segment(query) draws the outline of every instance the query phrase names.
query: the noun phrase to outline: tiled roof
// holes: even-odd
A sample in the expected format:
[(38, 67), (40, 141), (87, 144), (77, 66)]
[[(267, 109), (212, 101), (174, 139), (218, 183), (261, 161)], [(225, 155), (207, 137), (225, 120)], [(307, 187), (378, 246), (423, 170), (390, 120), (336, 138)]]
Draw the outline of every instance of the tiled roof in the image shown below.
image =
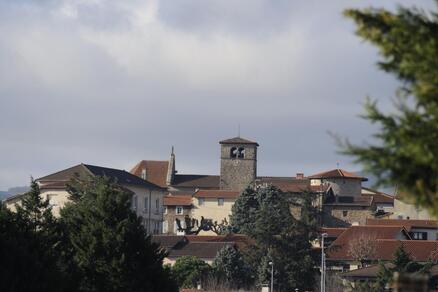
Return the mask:
[(259, 146), (260, 145), (256, 142), (252, 141), (239, 137), (234, 137), (234, 138), (223, 140), (218, 143), (223, 144), (251, 144)]
[(182, 242), (187, 242), (187, 240), (184, 236), (172, 235), (155, 235), (153, 236), (152, 237), (152, 242), (159, 244), (162, 247), (166, 249), (170, 249), (174, 247)]
[(415, 228), (434, 229), (438, 229), (438, 222), (437, 220), (433, 220), (403, 219), (377, 219), (367, 218), (366, 223), (368, 225), (383, 225), (388, 226), (386, 225), (399, 226), (403, 226), (409, 229), (413, 227)]
[(77, 175), (82, 178), (84, 178), (87, 176), (105, 176), (112, 179), (116, 180), (118, 184), (125, 185), (129, 185), (145, 187), (153, 189), (161, 189), (160, 187), (154, 184), (140, 178), (130, 173), (123, 170), (116, 169), (97, 166), (86, 164), (80, 164), (73, 167), (48, 175), (36, 180), (44, 186), (62, 187), (60, 185), (69, 181)]
[(192, 205), (192, 196), (178, 195), (168, 195), (166, 196), (165, 196), (163, 201), (163, 205), (168, 206), (188, 206)]
[(307, 178), (316, 178), (314, 179), (323, 178), (342, 178), (359, 179), (363, 181), (367, 181), (368, 179), (364, 177), (358, 176), (357, 174), (340, 169), (335, 169), (327, 171), (312, 175)]
[[(377, 277), (377, 274), (380, 269), (380, 265), (376, 264), (378, 265), (373, 265), (366, 267), (357, 269), (342, 273), (339, 275), (343, 278), (353, 278), (360, 279), (365, 278), (363, 279), (373, 278)], [(385, 265), (387, 268), (392, 267), (393, 267), (393, 263), (386, 263)]]
[(338, 259), (340, 260), (351, 259), (351, 256), (349, 254), (349, 244), (352, 240), (359, 239), (362, 237), (368, 237), (371, 241), (383, 239), (398, 240), (396, 239), (405, 238), (410, 239), (409, 235), (406, 230), (403, 226), (383, 226), (367, 225), (365, 226), (352, 226), (346, 230), (341, 234), (337, 238), (330, 246), (328, 250), (328, 257), (331, 259)]
[(371, 196), (375, 199), (373, 201), (376, 203), (381, 203), (394, 204), (394, 196), (389, 195), (382, 192), (376, 191), (368, 188), (362, 187), (362, 196)]
[(227, 246), (233, 246), (234, 244), (230, 242), (189, 242), (179, 248), (174, 248), (170, 249), (168, 257), (172, 258), (184, 256), (195, 256), (199, 258), (208, 259), (214, 259), (220, 250)]
[(200, 175), (182, 174), (179, 174), (175, 175), (173, 186), (180, 187), (202, 188), (207, 189), (215, 189), (219, 188), (220, 176), (216, 175)]
[(320, 233), (327, 233), (328, 235), (328, 237), (339, 237), (342, 233), (348, 229), (349, 228), (337, 228), (323, 227), (320, 229)]
[(216, 190), (215, 190), (200, 190), (196, 192), (195, 192), (194, 196), (196, 197), (211, 198), (219, 198), (232, 199), (236, 199), (239, 195), (240, 193), (237, 191)]
[(146, 179), (149, 181), (162, 187), (166, 187), (166, 181), (169, 161), (158, 161), (146, 160), (142, 160), (134, 166), (130, 172), (136, 176), (141, 177), (143, 169), (147, 170), (146, 171)]

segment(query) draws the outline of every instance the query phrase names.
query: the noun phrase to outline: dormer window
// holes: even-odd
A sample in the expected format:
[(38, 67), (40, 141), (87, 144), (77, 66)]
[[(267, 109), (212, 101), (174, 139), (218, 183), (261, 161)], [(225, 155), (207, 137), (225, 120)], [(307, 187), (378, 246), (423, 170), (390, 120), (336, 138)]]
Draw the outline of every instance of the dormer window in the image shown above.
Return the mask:
[(144, 180), (146, 180), (146, 169), (142, 169), (141, 174), (141, 178)]

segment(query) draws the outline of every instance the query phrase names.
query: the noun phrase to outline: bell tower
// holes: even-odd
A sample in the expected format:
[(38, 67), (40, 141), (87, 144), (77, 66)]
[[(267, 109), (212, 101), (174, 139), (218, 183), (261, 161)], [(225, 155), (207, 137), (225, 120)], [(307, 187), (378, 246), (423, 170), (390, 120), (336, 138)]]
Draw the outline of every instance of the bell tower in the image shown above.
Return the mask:
[(225, 140), (219, 142), (221, 149), (221, 158), (220, 181), (220, 188), (224, 190), (230, 190), (241, 191), (257, 179), (257, 151), (258, 143), (239, 137), (229, 139)]

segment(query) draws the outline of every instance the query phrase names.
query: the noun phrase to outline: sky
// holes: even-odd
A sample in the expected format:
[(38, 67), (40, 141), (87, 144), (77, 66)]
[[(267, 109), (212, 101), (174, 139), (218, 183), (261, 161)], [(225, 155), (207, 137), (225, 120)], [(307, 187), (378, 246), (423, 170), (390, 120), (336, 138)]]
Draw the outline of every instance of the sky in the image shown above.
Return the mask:
[(240, 124), (240, 136), (259, 142), (258, 175), (294, 176), (298, 171), (308, 175), (338, 167), (353, 171), (362, 169), (352, 159), (337, 153), (339, 149), (329, 131), (359, 144), (371, 142), (370, 135), (378, 129), (359, 118), (366, 95), (375, 98), (383, 109), (391, 110), (391, 100), (398, 82), (378, 69), (375, 63), (379, 60), (378, 50), (355, 35), (353, 22), (342, 15), (344, 8), (385, 7), (392, 10), (399, 5), (435, 9), (433, 0), (376, 1), (208, 0), (131, 0), (127, 1), (109, 0), (0, 0), (0, 190), (28, 184), (31, 176), (37, 178), (80, 163), (84, 163), (129, 170), (140, 160), (167, 160), (171, 147), (175, 147), (177, 170), (181, 173), (219, 174), (219, 140), (237, 136)]

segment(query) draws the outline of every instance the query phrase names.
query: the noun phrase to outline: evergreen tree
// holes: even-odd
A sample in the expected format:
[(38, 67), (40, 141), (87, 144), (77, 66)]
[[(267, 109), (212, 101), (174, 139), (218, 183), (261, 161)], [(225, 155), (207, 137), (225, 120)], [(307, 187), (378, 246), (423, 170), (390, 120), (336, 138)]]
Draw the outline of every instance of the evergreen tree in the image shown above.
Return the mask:
[[(274, 262), (275, 272), (275, 285), (279, 290), (290, 291), (296, 288), (304, 289), (313, 287), (315, 279), (314, 267), (316, 263), (312, 255), (311, 240), (315, 239), (316, 221), (310, 219), (310, 214), (316, 213), (308, 200), (301, 196), (294, 198), (293, 194), (284, 193), (275, 187), (269, 186), (255, 190), (248, 188), (238, 197), (232, 209), (231, 222), (233, 229), (250, 236), (254, 240), (254, 244), (245, 253), (247, 259), (257, 275), (257, 280), (259, 284), (270, 282), (270, 261)], [(301, 202), (301, 218), (294, 218), (291, 213), (290, 206)]]
[(221, 281), (228, 283), (229, 287), (238, 289), (240, 288), (249, 286), (252, 282), (251, 274), (252, 273), (249, 267), (245, 261), (241, 253), (234, 247), (230, 246), (226, 246), (218, 252), (215, 258), (212, 266), (215, 276)]
[(397, 94), (396, 110), (388, 113), (384, 113), (378, 109), (376, 102), (368, 100), (365, 107), (366, 113), (364, 117), (372, 123), (377, 125), (381, 128), (374, 136), (377, 143), (373, 144), (352, 145), (346, 141), (344, 152), (354, 156), (358, 162), (362, 163), (367, 171), (377, 175), (380, 184), (395, 185), (404, 193), (413, 197), (418, 203), (438, 216), (438, 146), (436, 142), (438, 138), (438, 16), (436, 12), (429, 13), (415, 8), (409, 9), (400, 7), (395, 13), (382, 9), (348, 10), (344, 14), (354, 20), (357, 26), (357, 34), (364, 39), (379, 48), (382, 58), (379, 64), (380, 68), (398, 78), (402, 82)]
[(184, 288), (196, 288), (198, 283), (203, 279), (207, 277), (211, 270), (211, 268), (208, 264), (194, 256), (184, 256), (177, 259), (172, 269), (172, 273), (177, 282), (179, 287)]
[(59, 258), (60, 253), (59, 246), (59, 239), (57, 236), (57, 222), (53, 217), (47, 200), (42, 200), (38, 184), (32, 180), (31, 183), (31, 190), (23, 196), (22, 205), (16, 205), (17, 212), (11, 212), (0, 202), (0, 291), (72, 291), (68, 288), (69, 280), (68, 275), (62, 272), (62, 268)]
[(86, 181), (77, 181), (68, 187), (74, 197), (73, 203), (67, 204), (61, 211), (61, 222), (64, 229), (64, 261), (69, 264), (67, 268), (75, 277), (79, 291), (177, 291), (177, 288), (166, 271), (162, 268), (162, 263), (165, 253), (155, 244), (151, 243), (150, 238), (141, 224), (141, 220), (130, 208), (131, 192), (105, 177), (91, 177)]

